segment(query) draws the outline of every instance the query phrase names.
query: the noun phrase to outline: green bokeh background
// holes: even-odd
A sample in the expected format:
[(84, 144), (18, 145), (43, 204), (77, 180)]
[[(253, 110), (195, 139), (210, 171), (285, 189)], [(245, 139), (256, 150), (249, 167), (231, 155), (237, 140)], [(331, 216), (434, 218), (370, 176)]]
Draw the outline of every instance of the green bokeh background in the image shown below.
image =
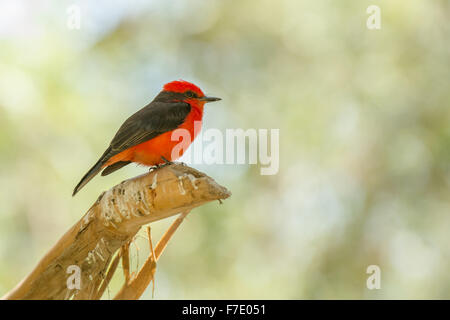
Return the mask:
[[(0, 296), (16, 285), (70, 226), (78, 220), (103, 190), (146, 170), (132, 165), (110, 176), (96, 178), (74, 198), (70, 197), (74, 186), (104, 150), (118, 127), (126, 118), (150, 101), (166, 82), (181, 78), (196, 83), (208, 94), (222, 97), (223, 101), (206, 106), (204, 128), (280, 128), (280, 171), (274, 176), (260, 176), (259, 166), (225, 165), (193, 165), (233, 191), (233, 196), (222, 205), (215, 202), (195, 210), (176, 234), (157, 266), (155, 299), (211, 298), (332, 299), (450, 298), (450, 41), (450, 3), (446, 0), (423, 1), (352, 0), (344, 1), (321, 0), (99, 1), (0, 1)], [(380, 290), (366, 289), (366, 267), (377, 264), (382, 271)], [(148, 253), (147, 240), (138, 236), (132, 255), (132, 268), (143, 262)], [(366, 8), (374, 4), (381, 8), (381, 30), (368, 30)], [(73, 31), (67, 27), (67, 8), (75, 4), (81, 9), (81, 28)], [(170, 219), (152, 225), (155, 240), (170, 225)], [(116, 276), (104, 298), (111, 297), (123, 280)], [(152, 299), (151, 287), (142, 298)]]

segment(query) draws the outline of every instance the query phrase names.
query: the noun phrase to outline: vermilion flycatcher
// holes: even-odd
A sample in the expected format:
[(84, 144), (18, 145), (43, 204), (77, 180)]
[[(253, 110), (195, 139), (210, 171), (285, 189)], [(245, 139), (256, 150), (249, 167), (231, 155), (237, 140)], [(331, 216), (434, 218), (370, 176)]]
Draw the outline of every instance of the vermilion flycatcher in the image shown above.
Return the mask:
[(195, 85), (186, 81), (174, 81), (164, 85), (163, 89), (152, 102), (128, 118), (119, 129), (106, 150), (95, 165), (89, 170), (74, 189), (73, 196), (96, 175), (103, 169), (102, 176), (109, 174), (132, 162), (148, 166), (154, 166), (175, 160), (182, 155), (185, 149), (180, 150), (173, 158), (172, 150), (179, 142), (171, 138), (173, 131), (177, 129), (186, 129), (190, 134), (191, 139), (186, 146), (189, 146), (198, 132), (194, 132), (194, 121), (201, 125), (204, 103), (222, 100), (218, 98), (205, 96), (201, 89)]

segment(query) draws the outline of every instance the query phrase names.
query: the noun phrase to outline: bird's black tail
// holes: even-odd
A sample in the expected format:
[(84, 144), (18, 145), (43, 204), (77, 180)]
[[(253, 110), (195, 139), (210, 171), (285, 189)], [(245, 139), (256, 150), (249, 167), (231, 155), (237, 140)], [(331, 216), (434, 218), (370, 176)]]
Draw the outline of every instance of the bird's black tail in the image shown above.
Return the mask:
[(93, 178), (102, 170), (102, 166), (107, 162), (112, 155), (111, 148), (109, 147), (100, 158), (97, 162), (83, 177), (77, 185), (74, 190), (72, 196), (76, 196), (74, 195), (82, 188)]

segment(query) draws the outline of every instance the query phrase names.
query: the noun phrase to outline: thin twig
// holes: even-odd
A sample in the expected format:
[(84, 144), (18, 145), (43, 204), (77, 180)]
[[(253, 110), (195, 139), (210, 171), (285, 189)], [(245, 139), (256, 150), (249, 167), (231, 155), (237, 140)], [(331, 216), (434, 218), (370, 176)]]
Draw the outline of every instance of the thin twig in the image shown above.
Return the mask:
[(102, 297), (104, 292), (108, 286), (116, 270), (121, 257), (121, 251), (119, 251), (117, 255), (115, 257), (111, 264), (107, 274), (100, 288), (93, 299), (98, 301)]
[[(147, 228), (147, 232), (148, 238), (151, 254), (151, 258), (155, 263), (155, 267), (156, 265), (156, 261), (155, 254), (153, 246), (151, 234), (151, 229), (149, 225)], [(152, 298), (154, 298), (155, 285), (155, 281), (154, 274), (153, 272), (152, 281)]]
[(129, 248), (130, 242), (128, 242), (122, 246), (121, 250), (122, 254), (121, 253), (122, 259), (122, 263), (123, 271), (125, 279), (125, 283), (129, 283), (130, 279), (130, 269), (129, 252)]

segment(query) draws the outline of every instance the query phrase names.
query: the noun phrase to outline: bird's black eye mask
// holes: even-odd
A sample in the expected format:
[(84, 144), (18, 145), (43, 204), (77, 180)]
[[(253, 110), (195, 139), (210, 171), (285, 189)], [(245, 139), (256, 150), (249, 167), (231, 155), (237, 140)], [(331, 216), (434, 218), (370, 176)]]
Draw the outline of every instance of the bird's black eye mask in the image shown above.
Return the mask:
[(189, 90), (184, 93), (187, 98), (199, 98), (199, 96), (194, 92), (190, 90)]
[(155, 99), (155, 101), (167, 102), (182, 101), (186, 99), (187, 97), (186, 92), (182, 93), (176, 92), (167, 91), (163, 91), (159, 93), (159, 94)]

